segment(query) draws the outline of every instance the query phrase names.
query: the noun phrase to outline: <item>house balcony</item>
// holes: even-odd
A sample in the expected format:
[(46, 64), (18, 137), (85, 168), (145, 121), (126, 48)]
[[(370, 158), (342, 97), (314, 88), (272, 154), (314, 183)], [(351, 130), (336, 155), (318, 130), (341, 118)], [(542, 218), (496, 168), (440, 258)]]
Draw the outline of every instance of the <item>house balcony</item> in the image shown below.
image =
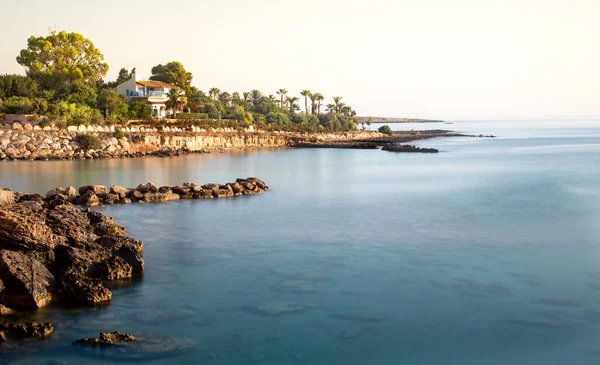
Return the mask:
[(159, 98), (163, 98), (167, 96), (167, 95), (168, 94), (163, 91), (149, 91), (145, 92), (141, 91), (130, 91), (128, 96), (131, 97), (148, 98), (152, 97)]

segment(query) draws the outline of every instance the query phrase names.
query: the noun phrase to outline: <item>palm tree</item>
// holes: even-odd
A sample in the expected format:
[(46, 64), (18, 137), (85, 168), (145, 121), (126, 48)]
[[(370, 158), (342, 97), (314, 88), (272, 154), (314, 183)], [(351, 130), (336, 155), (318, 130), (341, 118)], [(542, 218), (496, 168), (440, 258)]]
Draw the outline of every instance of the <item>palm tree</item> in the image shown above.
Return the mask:
[(284, 97), (286, 96), (287, 92), (287, 90), (285, 89), (279, 89), (277, 92), (278, 95), (280, 95), (280, 107), (283, 108)]
[(220, 93), (221, 93), (220, 89), (212, 87), (209, 91), (209, 93), (210, 97), (214, 100), (216, 100)]
[(318, 104), (317, 105), (317, 114), (320, 115), (321, 100), (322, 102), (325, 99), (323, 95), (319, 93), (316, 93), (316, 100)]
[(312, 96), (310, 90), (305, 89), (300, 93), (302, 97), (303, 95), (305, 99), (305, 114), (308, 115), (308, 97)]
[(311, 105), (311, 114), (313, 114), (313, 116), (316, 112), (316, 105), (317, 95), (319, 95), (314, 93), (310, 95)]
[(166, 107), (172, 110), (173, 118), (175, 118), (177, 110), (184, 105), (185, 105), (185, 103), (182, 92), (176, 89), (172, 89), (168, 92), (167, 96), (168, 98), (165, 103)]
[(336, 105), (334, 104), (327, 104), (326, 107), (326, 111), (330, 113), (335, 113), (336, 109)]
[(233, 92), (231, 99), (232, 101), (235, 105), (239, 105), (241, 101), (241, 98), (239, 92)]
[(243, 92), (243, 100), (244, 102), (248, 102), (250, 98), (250, 92)]
[(299, 107), (297, 103), (298, 100), (299, 102), (299, 98), (297, 97), (287, 97), (286, 102), (287, 106), (288, 105), (290, 112), (290, 113), (294, 114), (295, 110), (299, 109)]
[(231, 96), (228, 92), (224, 92), (220, 94), (218, 98), (222, 105), (226, 107), (229, 106), (230, 98), (231, 100)]
[(341, 101), (342, 97), (336, 96), (333, 97), (333, 98), (335, 106), (335, 111), (336, 113), (340, 113), (342, 105)]
[(255, 90), (251, 90), (250, 95), (250, 99), (252, 103), (255, 108), (258, 107), (258, 106), (260, 102), (263, 97), (263, 95), (259, 90), (253, 89)]

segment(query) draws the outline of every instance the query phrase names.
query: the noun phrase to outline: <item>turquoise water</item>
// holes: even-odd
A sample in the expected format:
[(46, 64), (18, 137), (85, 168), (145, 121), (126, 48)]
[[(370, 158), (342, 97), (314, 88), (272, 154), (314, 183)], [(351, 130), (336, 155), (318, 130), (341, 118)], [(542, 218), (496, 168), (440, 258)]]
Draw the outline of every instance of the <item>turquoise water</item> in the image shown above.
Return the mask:
[[(113, 292), (113, 304), (103, 309), (46, 310), (35, 316), (56, 322), (56, 334), (37, 350), (12, 361), (16, 364), (68, 363), (108, 364), (124, 361), (113, 353), (88, 354), (70, 344), (71, 340), (105, 331), (154, 334), (192, 340), (196, 347), (179, 356), (144, 362), (160, 364), (462, 364), (598, 364), (600, 356), (600, 121), (458, 122), (454, 125), (420, 124), (409, 128), (446, 128), (461, 132), (493, 134), (500, 138), (452, 138), (421, 141), (417, 145), (440, 148), (440, 154), (398, 154), (381, 151), (310, 149), (236, 152), (161, 159), (157, 158), (100, 161), (3, 163), (0, 184), (22, 191), (45, 191), (57, 185), (116, 184), (131, 186), (150, 180), (158, 184), (174, 184), (185, 181), (224, 182), (240, 176), (259, 176), (273, 188), (267, 194), (233, 199), (106, 207), (101, 209), (127, 228), (132, 236), (145, 241), (146, 276)], [(297, 312), (268, 316), (260, 310), (277, 305), (289, 304)]]

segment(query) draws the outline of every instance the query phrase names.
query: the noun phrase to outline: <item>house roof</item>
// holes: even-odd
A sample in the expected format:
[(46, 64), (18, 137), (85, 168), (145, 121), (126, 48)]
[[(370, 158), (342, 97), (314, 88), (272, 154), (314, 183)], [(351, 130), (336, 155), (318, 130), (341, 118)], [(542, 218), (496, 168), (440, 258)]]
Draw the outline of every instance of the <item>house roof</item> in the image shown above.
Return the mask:
[(175, 86), (175, 85), (160, 81), (150, 80), (137, 80), (136, 83), (146, 87), (162, 87), (169, 88), (180, 89), (179, 87)]

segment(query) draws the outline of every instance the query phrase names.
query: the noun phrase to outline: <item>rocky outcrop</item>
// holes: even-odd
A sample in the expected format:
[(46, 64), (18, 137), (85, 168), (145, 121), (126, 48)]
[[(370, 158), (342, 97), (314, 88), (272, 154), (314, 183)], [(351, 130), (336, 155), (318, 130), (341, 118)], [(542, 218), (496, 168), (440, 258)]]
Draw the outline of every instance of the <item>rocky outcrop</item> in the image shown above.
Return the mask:
[(73, 341), (73, 344), (89, 345), (94, 346), (107, 346), (120, 344), (126, 342), (136, 341), (136, 338), (132, 335), (116, 331), (111, 333), (100, 332), (99, 337), (93, 338), (84, 338), (79, 340)]
[[(38, 201), (37, 197), (27, 194), (14, 194), (17, 198), (13, 204), (0, 207), (0, 305), (4, 312), (12, 309), (25, 310), (41, 308), (54, 301), (73, 301), (83, 304), (94, 304), (110, 301), (112, 294), (101, 281), (128, 278), (144, 274), (144, 264), (142, 256), (143, 243), (127, 236), (126, 229), (117, 225), (113, 219), (98, 212), (85, 212), (73, 205), (61, 189), (56, 188), (57, 194), (48, 194), (48, 198)], [(83, 188), (84, 195), (101, 190)]]
[(0, 189), (0, 207), (11, 205), (14, 201), (14, 195), (10, 190), (6, 189)]
[(42, 323), (32, 322), (19, 323), (15, 322), (5, 321), (0, 323), (0, 343), (2, 339), (6, 340), (11, 337), (16, 339), (33, 338), (43, 338), (52, 334), (54, 329), (52, 324), (49, 322)]
[(417, 147), (413, 145), (390, 144), (382, 147), (382, 150), (386, 151), (395, 152), (405, 152), (428, 153), (437, 153), (440, 151), (434, 148), (425, 148)]

